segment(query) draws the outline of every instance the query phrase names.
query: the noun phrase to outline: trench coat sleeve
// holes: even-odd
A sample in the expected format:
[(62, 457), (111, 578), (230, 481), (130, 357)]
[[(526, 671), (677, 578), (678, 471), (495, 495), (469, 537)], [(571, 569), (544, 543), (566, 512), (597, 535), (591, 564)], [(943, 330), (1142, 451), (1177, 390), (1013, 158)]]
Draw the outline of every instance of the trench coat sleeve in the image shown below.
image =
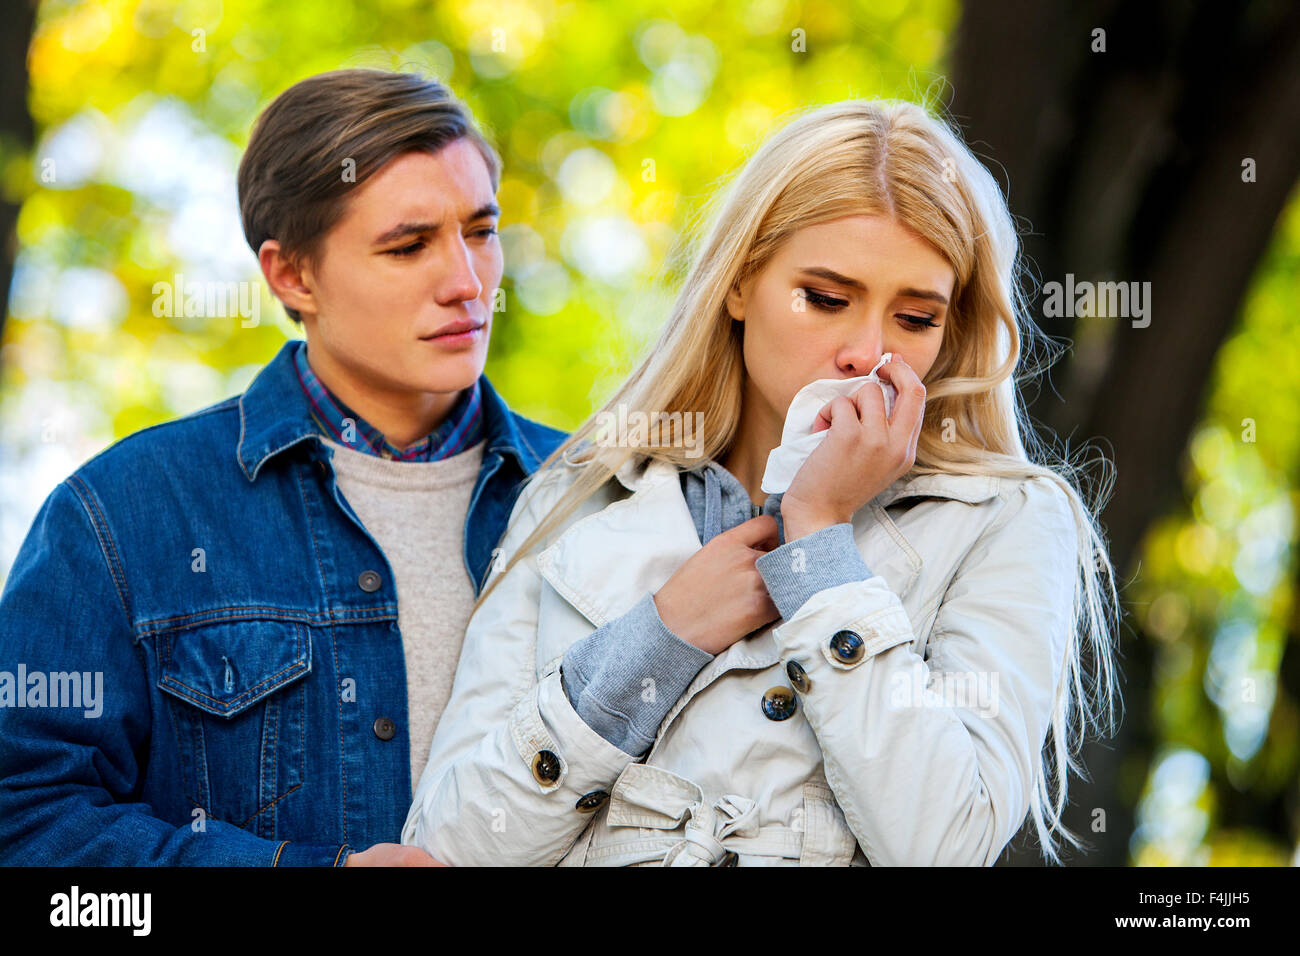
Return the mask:
[[(1029, 478), (1005, 494), (1005, 504), (962, 559), (936, 613), (928, 661), (913, 651), (914, 632), (902, 604), (880, 575), (827, 588), (808, 598), (791, 618), (774, 629), (784, 662), (797, 661), (810, 681), (800, 703), (823, 751), (826, 777), (861, 848), (873, 865), (992, 865), (1025, 821), (1037, 783), (1039, 766), (1074, 616), (1077, 531), (1066, 494), (1047, 479)], [(840, 631), (852, 631), (864, 641), (861, 656), (846, 663), (833, 651), (832, 638)]]
[[(401, 838), (403, 844), (420, 846), (438, 860), (451, 865), (554, 865), (566, 854), (593, 816), (576, 808), (580, 797), (609, 788), (633, 757), (598, 735), (575, 711), (563, 689), (558, 666), (538, 678), (537, 647), (540, 596), (543, 586), (534, 549), (513, 567), (469, 621), (450, 698), (432, 740), (428, 762), (416, 789)], [(532, 483), (522, 492), (513, 512), (527, 512), (502, 542), (501, 560), (493, 569), (487, 583), (495, 579), (528, 533), (536, 527), (556, 495)], [(549, 781), (533, 771), (539, 754), (548, 759), (547, 751), (558, 761), (559, 776)]]

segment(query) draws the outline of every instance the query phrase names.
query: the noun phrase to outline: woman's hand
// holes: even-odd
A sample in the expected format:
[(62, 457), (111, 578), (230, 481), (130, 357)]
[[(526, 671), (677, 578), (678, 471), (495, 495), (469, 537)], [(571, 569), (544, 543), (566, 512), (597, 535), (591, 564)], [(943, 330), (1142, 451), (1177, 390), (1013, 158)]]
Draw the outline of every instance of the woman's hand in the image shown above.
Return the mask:
[(782, 499), (781, 512), (787, 543), (826, 527), (848, 521), (863, 506), (913, 466), (924, 413), (926, 390), (914, 371), (896, 356), (876, 373), (895, 387), (897, 395), (891, 418), (886, 418), (881, 387), (868, 381), (850, 397), (837, 397), (821, 409), (813, 433), (829, 429), (829, 434), (803, 463)]
[(779, 545), (779, 530), (776, 519), (769, 515), (760, 515), (714, 537), (686, 561), (654, 595), (653, 599), (664, 626), (689, 643), (715, 656), (749, 633), (777, 619), (779, 614), (756, 567), (756, 559)]

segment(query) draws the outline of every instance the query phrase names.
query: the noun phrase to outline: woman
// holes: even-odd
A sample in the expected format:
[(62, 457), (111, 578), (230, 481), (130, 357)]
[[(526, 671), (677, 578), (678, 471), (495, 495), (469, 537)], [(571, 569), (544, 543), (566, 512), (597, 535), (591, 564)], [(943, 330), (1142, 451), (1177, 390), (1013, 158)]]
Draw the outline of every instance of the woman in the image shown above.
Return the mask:
[[(1049, 861), (1061, 826), (1075, 720), (1080, 739), (1101, 703), (1112, 721), (1111, 638), (1117, 603), (1106, 546), (1063, 461), (1052, 467), (1031, 460), (1012, 374), (1033, 331), (1015, 291), (1016, 233), (996, 183), (953, 133), (913, 103), (848, 101), (807, 112), (777, 133), (745, 165), (721, 204), (660, 339), (623, 387), (549, 458), (517, 503), (499, 560), (468, 629), (451, 699), (437, 732), (402, 837), (445, 863), (574, 865), (993, 864), (1030, 814)], [(795, 393), (812, 381), (866, 376), (887, 352), (894, 355), (876, 374), (898, 393), (888, 418), (881, 386), (872, 382), (822, 408), (817, 427), (828, 432), (781, 495), (762, 495), (761, 476)], [(608, 439), (619, 409), (699, 419), (698, 443), (673, 419), (672, 440)], [(1098, 671), (1085, 690), (1082, 657), (1085, 642)]]

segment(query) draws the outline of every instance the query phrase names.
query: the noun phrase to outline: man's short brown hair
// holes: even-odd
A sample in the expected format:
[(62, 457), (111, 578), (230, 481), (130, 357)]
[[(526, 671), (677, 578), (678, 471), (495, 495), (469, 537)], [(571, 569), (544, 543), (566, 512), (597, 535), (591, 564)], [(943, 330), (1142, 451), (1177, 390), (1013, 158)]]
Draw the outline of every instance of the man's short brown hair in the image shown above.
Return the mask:
[[(475, 127), (468, 111), (441, 82), (415, 73), (345, 68), (308, 77), (282, 92), (259, 116), (238, 170), (238, 190), (244, 234), (255, 255), (264, 241), (275, 238), (290, 261), (310, 261), (319, 251), (319, 243), (345, 212), (348, 195), (389, 161), (408, 151), (434, 152), (463, 137), (476, 145), (487, 165), (494, 193), (498, 188), (502, 160)], [(298, 311), (284, 306), (292, 320), (302, 322)]]

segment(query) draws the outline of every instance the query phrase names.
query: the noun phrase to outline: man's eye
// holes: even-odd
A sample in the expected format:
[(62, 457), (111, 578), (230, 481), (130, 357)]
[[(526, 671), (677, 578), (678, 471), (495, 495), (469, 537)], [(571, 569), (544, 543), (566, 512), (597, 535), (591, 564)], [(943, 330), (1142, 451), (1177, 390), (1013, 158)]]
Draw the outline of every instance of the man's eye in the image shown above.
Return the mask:
[(473, 234), (484, 237), (488, 237), (497, 234), (497, 228), (494, 226), (489, 226), (475, 231)]
[(808, 288), (801, 289), (807, 301), (817, 308), (824, 311), (837, 311), (847, 306), (848, 301), (824, 295)]
[(387, 251), (387, 254), (399, 257), (404, 257), (412, 255), (423, 247), (424, 243), (420, 240), (407, 246)]

